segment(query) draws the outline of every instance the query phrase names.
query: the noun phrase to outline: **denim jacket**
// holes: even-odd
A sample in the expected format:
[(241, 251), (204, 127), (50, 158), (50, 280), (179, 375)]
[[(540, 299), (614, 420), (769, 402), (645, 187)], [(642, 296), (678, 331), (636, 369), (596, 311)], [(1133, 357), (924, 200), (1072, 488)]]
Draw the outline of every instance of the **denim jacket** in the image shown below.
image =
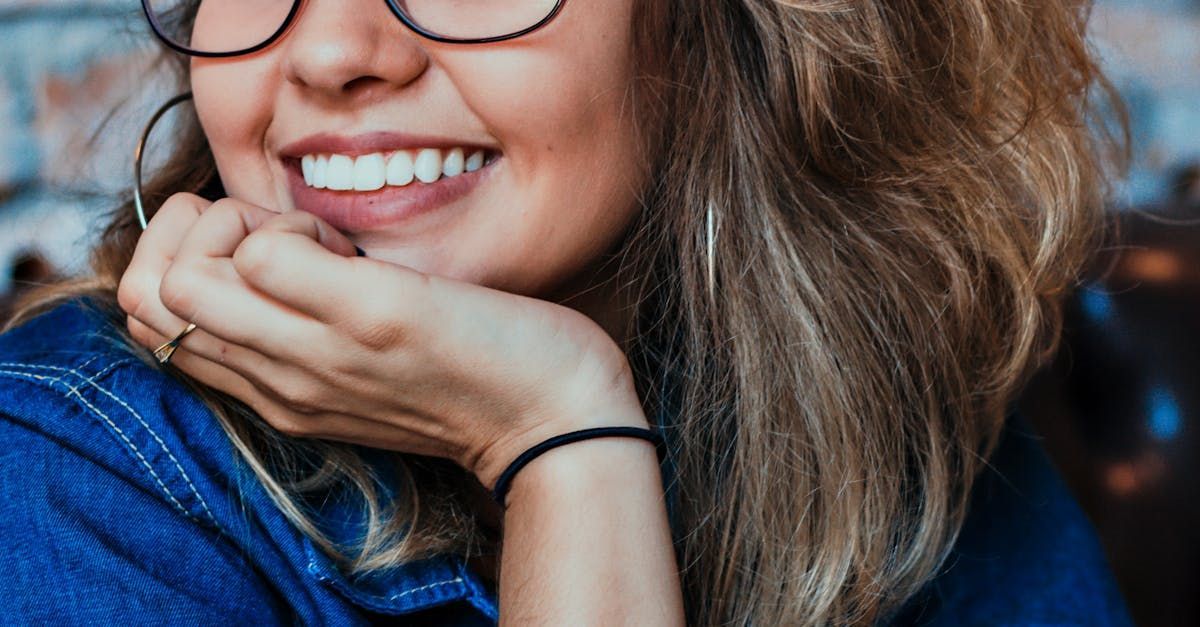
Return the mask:
[[(285, 518), (244, 463), (209, 410), (179, 381), (146, 362), (149, 350), (139, 354), (119, 341), (112, 326), (124, 323), (79, 297), (0, 335), (0, 544), (7, 559), (0, 585), (0, 624), (255, 624), (351, 625), (390, 622), (413, 625), (494, 625), (498, 618), (497, 593), (458, 556), (448, 555), (400, 565), (367, 577), (350, 577)], [(997, 478), (981, 480), (966, 528), (942, 574), (890, 622), (898, 624), (1060, 624), (1125, 625), (1130, 623), (1090, 526), (1031, 436), (1010, 433), (996, 458)]]

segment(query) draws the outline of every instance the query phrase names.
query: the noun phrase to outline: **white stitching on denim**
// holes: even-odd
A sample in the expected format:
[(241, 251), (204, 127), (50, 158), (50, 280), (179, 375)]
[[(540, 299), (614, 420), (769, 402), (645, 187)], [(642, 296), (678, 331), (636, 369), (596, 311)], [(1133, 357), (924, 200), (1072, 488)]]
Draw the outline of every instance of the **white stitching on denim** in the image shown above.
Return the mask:
[(93, 356), (77, 366), (77, 368), (82, 369), (91, 364), (101, 357), (102, 355), (98, 354)]
[[(424, 590), (464, 582), (460, 576), (449, 580), (431, 583), (409, 590), (404, 591), (385, 598), (393, 601), (408, 595), (416, 593)], [(379, 599), (385, 597), (375, 596), (373, 598)], [(363, 595), (366, 596), (374, 596), (372, 595)]]
[[(91, 378), (96, 379), (123, 365), (137, 361), (137, 358), (123, 358), (112, 362), (91, 376)], [(45, 369), (51, 367), (43, 365), (20, 362), (0, 362), (0, 367), (12, 367), (38, 369), (40, 368)], [(76, 367), (82, 369), (89, 365), (102, 356), (102, 354), (91, 358)]]
[(317, 577), (318, 580), (339, 590), (341, 593), (372, 604), (378, 604), (397, 600), (415, 593), (435, 588), (457, 584), (463, 584), (465, 581), (462, 575), (456, 575), (451, 579), (429, 583), (410, 590), (406, 590), (389, 596), (371, 594), (358, 589), (335, 567), (331, 568), (322, 564), (318, 558), (318, 554), (310, 539), (305, 538), (304, 547), (308, 557), (307, 571)]
[[(135, 358), (123, 358), (112, 362), (100, 370), (90, 376), (90, 379), (94, 380), (98, 379), (119, 367), (132, 362), (139, 361)], [(78, 369), (82, 370), (86, 364), (79, 365)]]
[[(10, 364), (32, 368), (40, 368), (71, 373), (78, 377), (85, 383), (89, 384), (119, 404), (135, 418), (150, 434), (170, 460), (201, 506), (209, 519), (215, 526), (220, 527), (208, 505), (176, 457), (160, 436), (133, 407), (121, 398), (99, 384), (94, 380), (112, 368), (113, 364), (89, 377), (85, 377), (78, 369), (39, 364)], [(126, 362), (133, 360), (127, 358)]]
[(112, 428), (132, 451), (137, 458), (142, 463), (158, 485), (178, 510), (190, 519), (196, 520), (176, 498), (155, 471), (153, 467), (136, 446), (116, 424), (105, 414), (84, 398), (75, 387), (66, 382), (62, 378), (0, 369), (0, 374), (6, 374), (20, 377), (24, 377), (39, 381), (45, 380), (60, 383), (70, 390), (70, 394), (74, 394), (83, 404)]
[[(44, 367), (37, 364), (33, 364), (21, 362), (0, 362), (0, 367), (31, 367), (35, 368), (40, 367)], [(79, 365), (82, 367), (87, 366), (100, 356), (94, 356)]]
[[(84, 378), (84, 381), (95, 387), (130, 412), (152, 436), (172, 462), (213, 524), (219, 527), (216, 519), (205, 500), (179, 461), (157, 432), (152, 428), (138, 412), (123, 399), (114, 394), (94, 381), (101, 374), (99, 373), (90, 377)], [(84, 377), (78, 372), (74, 372), (77, 376)]]
[[(29, 373), (0, 369), (0, 374), (29, 378), (34, 380), (40, 383), (46, 380), (53, 382), (62, 382), (60, 378), (44, 375), (40, 375)], [(0, 366), (7, 365), (7, 364), (0, 363)]]
[[(120, 366), (130, 363), (140, 361), (134, 357), (127, 357), (113, 361), (93, 375), (92, 378), (97, 379)], [(0, 362), (0, 367), (39, 368), (52, 368), (50, 366), (20, 362)], [(104, 355), (96, 355), (75, 367), (81, 370)]]

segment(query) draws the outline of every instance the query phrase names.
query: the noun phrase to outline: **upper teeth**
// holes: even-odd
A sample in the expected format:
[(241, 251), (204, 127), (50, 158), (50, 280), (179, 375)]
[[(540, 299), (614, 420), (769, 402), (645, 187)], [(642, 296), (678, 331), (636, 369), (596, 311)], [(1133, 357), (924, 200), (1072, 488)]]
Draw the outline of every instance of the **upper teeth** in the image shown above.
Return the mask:
[(479, 169), (484, 163), (484, 149), (477, 149), (464, 158), (465, 150), (457, 147), (446, 150), (432, 148), (368, 154), (355, 157), (338, 154), (308, 154), (301, 158), (301, 168), (306, 185), (320, 189), (369, 191), (377, 190), (385, 186), (406, 186), (415, 179), (425, 183), (435, 182), (443, 175), (448, 177)]

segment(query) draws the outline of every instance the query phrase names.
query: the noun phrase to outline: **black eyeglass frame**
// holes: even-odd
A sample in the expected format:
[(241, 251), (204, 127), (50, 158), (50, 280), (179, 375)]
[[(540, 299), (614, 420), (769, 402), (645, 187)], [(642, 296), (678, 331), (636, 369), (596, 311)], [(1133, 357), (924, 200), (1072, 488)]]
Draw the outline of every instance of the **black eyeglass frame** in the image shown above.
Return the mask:
[[(252, 53), (263, 49), (277, 41), (289, 28), (299, 13), (304, 0), (293, 0), (292, 7), (279, 28), (264, 41), (251, 47), (229, 52), (211, 52), (196, 50), (179, 44), (166, 35), (165, 30), (150, 7), (151, 0), (142, 0), (143, 11), (156, 36), (168, 47), (186, 55), (210, 58), (228, 58)], [(556, 0), (555, 5), (547, 15), (533, 25), (512, 33), (484, 38), (453, 38), (444, 36), (422, 28), (400, 7), (397, 0), (384, 0), (389, 8), (404, 25), (417, 34), (431, 40), (444, 43), (467, 44), (489, 43), (513, 39), (525, 35), (543, 27), (560, 13), (567, 0)]]

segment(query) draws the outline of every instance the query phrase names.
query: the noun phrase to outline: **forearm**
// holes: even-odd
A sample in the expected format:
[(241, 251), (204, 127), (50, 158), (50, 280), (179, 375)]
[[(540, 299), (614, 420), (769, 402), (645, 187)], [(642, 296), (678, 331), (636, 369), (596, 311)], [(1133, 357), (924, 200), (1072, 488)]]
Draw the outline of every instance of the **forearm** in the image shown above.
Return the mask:
[(682, 595), (671, 538), (657, 458), (653, 444), (635, 438), (605, 437), (572, 443), (543, 453), (519, 472), (508, 495), (499, 586), (501, 623), (508, 625), (683, 625)]

